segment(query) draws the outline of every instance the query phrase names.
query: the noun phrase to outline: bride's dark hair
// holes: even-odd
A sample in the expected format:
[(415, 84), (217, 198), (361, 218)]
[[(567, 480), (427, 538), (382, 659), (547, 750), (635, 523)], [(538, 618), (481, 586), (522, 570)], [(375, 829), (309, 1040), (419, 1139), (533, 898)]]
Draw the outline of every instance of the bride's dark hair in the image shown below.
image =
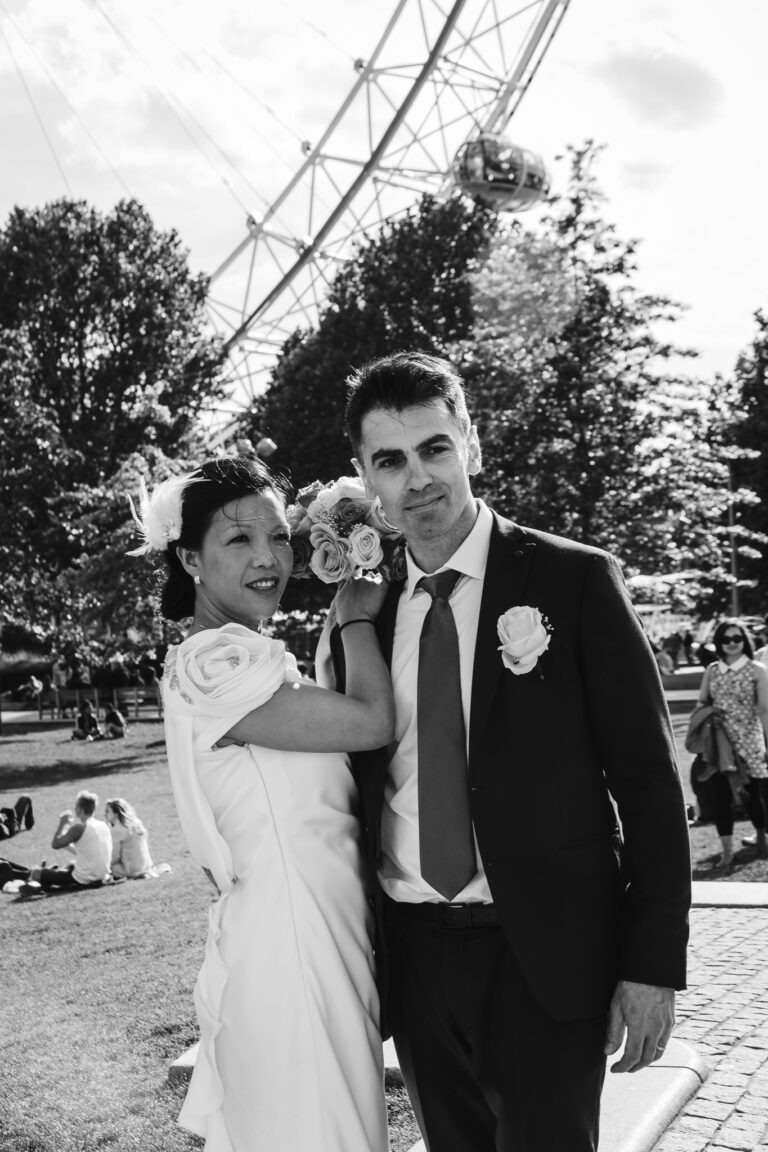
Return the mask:
[(247, 456), (217, 458), (207, 462), (189, 476), (190, 482), (184, 489), (182, 495), (182, 526), (180, 535), (166, 549), (163, 555), (167, 568), (167, 577), (161, 592), (160, 605), (162, 615), (169, 620), (178, 621), (193, 615), (195, 599), (194, 583), (191, 576), (184, 570), (176, 550), (180, 547), (198, 551), (215, 513), (229, 502), (254, 494), (274, 492), (284, 503), (288, 496), (288, 485), (282, 477), (273, 475), (259, 459)]

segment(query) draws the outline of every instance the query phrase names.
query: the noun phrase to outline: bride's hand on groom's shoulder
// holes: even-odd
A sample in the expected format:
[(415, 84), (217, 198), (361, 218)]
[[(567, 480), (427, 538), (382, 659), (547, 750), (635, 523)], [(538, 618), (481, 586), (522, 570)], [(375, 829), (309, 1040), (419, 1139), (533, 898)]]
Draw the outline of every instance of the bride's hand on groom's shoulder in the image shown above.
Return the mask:
[(336, 623), (341, 627), (353, 620), (376, 620), (387, 595), (388, 586), (384, 580), (365, 577), (349, 578), (339, 589), (330, 608), (329, 617), (329, 625)]

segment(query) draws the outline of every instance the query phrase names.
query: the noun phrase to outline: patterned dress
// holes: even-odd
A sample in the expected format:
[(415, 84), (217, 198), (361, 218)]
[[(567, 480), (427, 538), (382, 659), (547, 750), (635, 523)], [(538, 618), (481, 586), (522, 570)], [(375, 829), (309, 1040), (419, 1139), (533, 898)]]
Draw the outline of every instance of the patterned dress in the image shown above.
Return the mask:
[(744, 762), (750, 778), (760, 779), (768, 777), (768, 768), (764, 735), (757, 708), (757, 690), (751, 662), (744, 663), (737, 671), (731, 668), (724, 672), (719, 661), (712, 666), (709, 689), (713, 704), (722, 711), (725, 731), (733, 747)]

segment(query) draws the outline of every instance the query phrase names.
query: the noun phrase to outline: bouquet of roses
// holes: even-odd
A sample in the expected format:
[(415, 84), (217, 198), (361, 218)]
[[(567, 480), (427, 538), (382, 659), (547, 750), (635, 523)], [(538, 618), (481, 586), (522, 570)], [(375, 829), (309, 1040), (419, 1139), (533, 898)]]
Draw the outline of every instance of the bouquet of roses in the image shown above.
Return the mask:
[(378, 513), (374, 502), (367, 498), (362, 481), (355, 477), (344, 477), (326, 484), (316, 481), (299, 491), (296, 502), (286, 512), (291, 529), (294, 558), (293, 576), (298, 579), (309, 578), (312, 573), (325, 583), (338, 583), (364, 570), (379, 575), (389, 582), (404, 578), (406, 570), (403, 538), (398, 531), (385, 523)]

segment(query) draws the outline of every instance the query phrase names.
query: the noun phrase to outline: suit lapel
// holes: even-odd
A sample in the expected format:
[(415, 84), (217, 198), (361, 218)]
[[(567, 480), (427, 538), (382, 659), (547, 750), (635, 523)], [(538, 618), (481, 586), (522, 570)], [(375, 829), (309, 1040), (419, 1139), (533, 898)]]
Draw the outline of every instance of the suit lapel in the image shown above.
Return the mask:
[(470, 722), (469, 761), (472, 766), (483, 730), (504, 669), (500, 654), (497, 627), (498, 618), (511, 607), (521, 604), (524, 594), (536, 546), (535, 542), (523, 529), (494, 515), (494, 519), (485, 574), (474, 657)]
[(391, 669), (395, 628), (399, 599), (404, 587), (404, 581), (398, 581), (391, 584), (386, 598), (377, 618), (376, 629), (384, 658), (389, 668)]

